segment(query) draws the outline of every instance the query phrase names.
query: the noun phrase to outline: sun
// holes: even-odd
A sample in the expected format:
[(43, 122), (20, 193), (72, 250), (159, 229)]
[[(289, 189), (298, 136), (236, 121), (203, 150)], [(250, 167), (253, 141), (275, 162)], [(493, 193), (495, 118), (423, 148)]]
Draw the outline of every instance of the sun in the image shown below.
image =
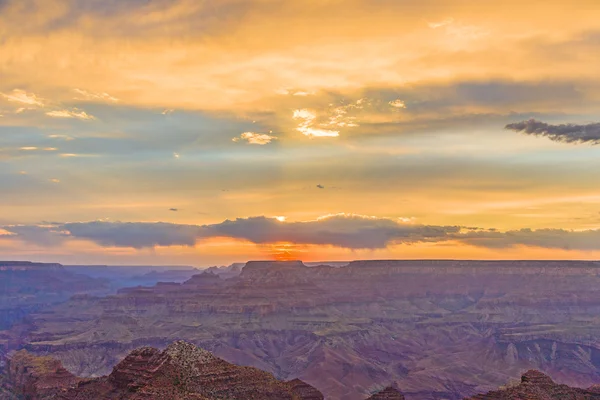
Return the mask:
[(280, 242), (271, 245), (269, 251), (272, 258), (278, 261), (285, 261), (296, 260), (300, 259), (303, 252), (296, 244), (288, 242)]

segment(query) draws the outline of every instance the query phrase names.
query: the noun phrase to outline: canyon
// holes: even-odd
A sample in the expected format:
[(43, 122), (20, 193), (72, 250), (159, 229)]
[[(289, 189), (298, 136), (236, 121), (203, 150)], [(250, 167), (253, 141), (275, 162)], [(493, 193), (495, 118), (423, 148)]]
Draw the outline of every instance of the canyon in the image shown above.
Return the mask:
[(516, 379), (532, 368), (543, 372), (556, 381), (575, 387), (589, 387), (600, 382), (600, 275), (599, 263), (578, 261), (480, 261), (426, 260), (406, 261), (384, 260), (380, 261), (354, 261), (345, 266), (315, 265), (310, 267), (300, 262), (248, 262), (238, 275), (229, 271), (222, 277), (214, 270), (197, 274), (183, 283), (165, 282), (149, 287), (123, 288), (110, 297), (91, 294), (74, 295), (66, 302), (38, 310), (0, 334), (0, 347), (4, 354), (22, 349), (35, 356), (52, 356), (73, 375), (91, 378), (105, 376), (132, 351), (144, 345), (162, 349), (181, 339), (206, 349), (226, 362), (258, 368), (285, 382), (298, 379), (318, 389), (328, 399), (362, 400), (391, 385), (401, 388), (406, 399), (460, 399), (491, 391)]
[(107, 280), (94, 278), (70, 271), (59, 264), (38, 263), (18, 261), (0, 261), (0, 330), (8, 328), (27, 315), (44, 307), (62, 302), (68, 299), (76, 293), (84, 293), (102, 295), (109, 293), (109, 286)]

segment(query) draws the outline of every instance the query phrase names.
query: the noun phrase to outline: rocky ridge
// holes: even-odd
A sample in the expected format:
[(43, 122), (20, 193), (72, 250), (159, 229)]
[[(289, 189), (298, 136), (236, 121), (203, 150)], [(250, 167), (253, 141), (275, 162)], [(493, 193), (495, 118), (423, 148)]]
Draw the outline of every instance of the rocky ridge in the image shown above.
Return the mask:
[[(276, 379), (270, 374), (251, 367), (241, 367), (225, 362), (207, 351), (185, 342), (179, 341), (170, 345), (163, 351), (148, 347), (137, 349), (131, 353), (115, 367), (110, 375), (98, 378), (86, 379), (79, 378), (65, 370), (59, 362), (48, 357), (36, 357), (25, 351), (16, 352), (9, 361), (6, 371), (0, 374), (0, 400), (15, 400), (21, 398), (32, 400), (89, 400), (93, 399), (146, 400), (156, 399), (173, 400), (324, 400), (323, 396), (317, 389), (298, 379), (285, 382)], [(587, 389), (574, 388), (557, 383), (539, 371), (531, 370), (523, 374), (520, 383), (498, 390), (476, 395), (464, 400), (600, 400), (600, 389), (597, 385)], [(370, 396), (367, 400), (406, 400), (394, 384)]]
[(520, 384), (514, 386), (474, 396), (466, 400), (563, 400), (567, 399), (578, 400), (600, 400), (600, 389), (593, 386), (587, 389), (573, 388), (566, 385), (556, 383), (547, 376), (540, 372), (535, 370), (531, 370), (522, 375)]
[(299, 380), (285, 382), (275, 379), (272, 374), (250, 367), (235, 366), (216, 357), (209, 352), (186, 342), (179, 341), (170, 345), (163, 351), (148, 347), (137, 349), (131, 353), (115, 367), (110, 375), (98, 378), (84, 379), (76, 377), (65, 370), (59, 362), (46, 357), (35, 357), (25, 351), (18, 352), (8, 361), (7, 377), (4, 390), (31, 400), (51, 400), (124, 399), (139, 400), (144, 399), (185, 400), (252, 399), (259, 400), (323, 400), (322, 394), (309, 385)]

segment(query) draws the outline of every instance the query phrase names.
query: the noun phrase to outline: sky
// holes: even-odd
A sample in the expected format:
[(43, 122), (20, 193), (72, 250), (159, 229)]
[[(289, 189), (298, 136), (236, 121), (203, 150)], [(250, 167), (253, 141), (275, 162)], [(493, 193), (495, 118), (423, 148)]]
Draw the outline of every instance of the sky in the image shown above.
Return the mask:
[(257, 259), (341, 260), (395, 258), (528, 259), (600, 259), (600, 245), (600, 4), (597, 0), (477, 2), (458, 0), (0, 0), (0, 259), (11, 259), (99, 264), (184, 264), (205, 266)]

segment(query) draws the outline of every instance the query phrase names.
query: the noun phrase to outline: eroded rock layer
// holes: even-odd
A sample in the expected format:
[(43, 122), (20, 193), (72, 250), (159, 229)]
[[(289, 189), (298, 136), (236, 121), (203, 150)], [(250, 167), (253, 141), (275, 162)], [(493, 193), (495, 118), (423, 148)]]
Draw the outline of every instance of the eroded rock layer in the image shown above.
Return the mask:
[(133, 349), (144, 346), (163, 349), (175, 340), (183, 339), (207, 349), (228, 362), (260, 368), (283, 380), (299, 378), (317, 388), (331, 399), (363, 400), (377, 389), (396, 381), (408, 399), (459, 399), (492, 390), (519, 376), (526, 369), (539, 369), (556, 380), (573, 386), (586, 387), (600, 382), (600, 324), (596, 323), (600, 310), (600, 263), (578, 261), (423, 261), (355, 261), (346, 266), (307, 266), (300, 262), (248, 262), (239, 276), (227, 279), (208, 272), (197, 275), (185, 282), (124, 289), (109, 297), (76, 296), (67, 302), (31, 316), (26, 322), (0, 334), (0, 349), (14, 350), (22, 348), (39, 355), (49, 354), (61, 360), (65, 368), (79, 376), (98, 376), (106, 374)]
[(147, 347), (138, 349), (132, 352), (114, 368), (110, 375), (93, 379), (80, 379), (67, 372), (59, 362), (46, 357), (35, 357), (25, 351), (17, 352), (8, 363), (7, 383), (4, 389), (16, 395), (32, 400), (52, 400), (126, 399), (137, 400), (145, 399), (182, 400), (252, 399), (259, 400), (323, 400), (323, 396), (316, 389), (301, 381), (283, 382), (274, 378), (272, 374), (250, 367), (241, 367), (226, 362), (206, 351), (186, 342), (180, 341), (172, 344), (163, 351)]

